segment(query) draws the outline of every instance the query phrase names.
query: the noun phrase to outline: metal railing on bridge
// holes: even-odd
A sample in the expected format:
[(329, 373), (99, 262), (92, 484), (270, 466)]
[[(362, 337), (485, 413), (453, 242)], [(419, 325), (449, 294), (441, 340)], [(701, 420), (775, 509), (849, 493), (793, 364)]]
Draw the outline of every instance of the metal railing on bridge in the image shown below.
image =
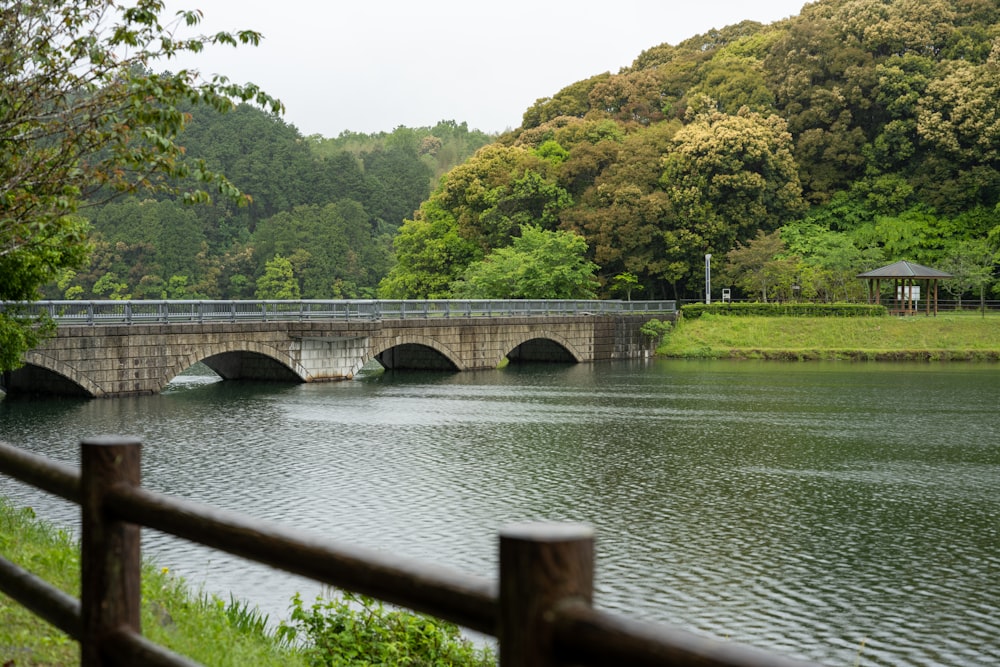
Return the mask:
[(139, 300), (129, 301), (107, 300), (54, 300), (22, 303), (0, 302), (0, 310), (9, 309), (30, 317), (47, 316), (60, 325), (156, 324), (161, 323), (318, 320), (366, 320), (451, 317), (564, 316), (624, 314), (672, 314), (676, 312), (676, 301), (562, 300), (232, 300)]

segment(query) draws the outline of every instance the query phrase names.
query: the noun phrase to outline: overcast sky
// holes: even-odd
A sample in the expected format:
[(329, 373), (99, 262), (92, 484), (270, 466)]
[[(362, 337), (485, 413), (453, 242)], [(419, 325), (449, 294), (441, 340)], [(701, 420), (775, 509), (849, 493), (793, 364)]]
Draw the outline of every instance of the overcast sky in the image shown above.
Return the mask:
[(197, 33), (250, 28), (265, 35), (260, 47), (214, 48), (187, 60), (163, 65), (165, 70), (196, 66), (206, 77), (219, 72), (240, 83), (252, 81), (285, 102), (285, 119), (306, 135), (338, 136), (343, 130), (368, 133), (391, 130), (399, 126), (416, 127), (432, 126), (442, 119), (468, 123), (470, 128), (494, 133), (519, 126), (523, 112), (539, 98), (552, 96), (565, 86), (594, 75), (628, 66), (643, 50), (663, 43), (676, 44), (691, 36), (748, 19), (768, 23), (799, 13), (806, 0), (610, 0), (505, 0), (499, 3), (470, 0), (199, 0), (167, 0), (169, 15), (181, 8), (202, 10), (204, 19)]

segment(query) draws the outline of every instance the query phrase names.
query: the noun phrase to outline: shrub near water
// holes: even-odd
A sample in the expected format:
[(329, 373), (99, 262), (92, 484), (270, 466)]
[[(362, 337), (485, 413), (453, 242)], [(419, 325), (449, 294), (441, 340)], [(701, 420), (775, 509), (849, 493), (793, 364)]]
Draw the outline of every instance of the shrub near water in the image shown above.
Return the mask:
[(659, 342), (663, 340), (670, 332), (673, 327), (672, 322), (658, 319), (652, 319), (644, 323), (640, 328), (640, 332), (651, 339)]
[(420, 614), (387, 608), (378, 600), (342, 591), (337, 597), (327, 600), (319, 598), (308, 609), (297, 594), (294, 598), (290, 621), (282, 622), (279, 633), (289, 641), (303, 641), (310, 664), (319, 667), (332, 667), (390, 665), (405, 665), (409, 667), (495, 667), (493, 652), (487, 648), (478, 648), (462, 636), (457, 626)]

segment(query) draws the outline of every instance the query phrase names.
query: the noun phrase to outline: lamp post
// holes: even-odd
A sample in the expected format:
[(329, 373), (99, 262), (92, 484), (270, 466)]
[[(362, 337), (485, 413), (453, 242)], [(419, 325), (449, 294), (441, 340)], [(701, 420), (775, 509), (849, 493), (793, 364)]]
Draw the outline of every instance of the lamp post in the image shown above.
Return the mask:
[(706, 305), (711, 304), (711, 254), (707, 253), (705, 256), (705, 293)]

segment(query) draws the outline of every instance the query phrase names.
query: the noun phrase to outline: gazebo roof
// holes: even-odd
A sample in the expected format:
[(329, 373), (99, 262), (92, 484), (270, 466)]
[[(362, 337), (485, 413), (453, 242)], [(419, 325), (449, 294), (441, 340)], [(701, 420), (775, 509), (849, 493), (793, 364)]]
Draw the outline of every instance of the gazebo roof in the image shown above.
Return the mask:
[(923, 279), (952, 278), (952, 274), (904, 260), (867, 272), (858, 274), (857, 278), (914, 278)]

